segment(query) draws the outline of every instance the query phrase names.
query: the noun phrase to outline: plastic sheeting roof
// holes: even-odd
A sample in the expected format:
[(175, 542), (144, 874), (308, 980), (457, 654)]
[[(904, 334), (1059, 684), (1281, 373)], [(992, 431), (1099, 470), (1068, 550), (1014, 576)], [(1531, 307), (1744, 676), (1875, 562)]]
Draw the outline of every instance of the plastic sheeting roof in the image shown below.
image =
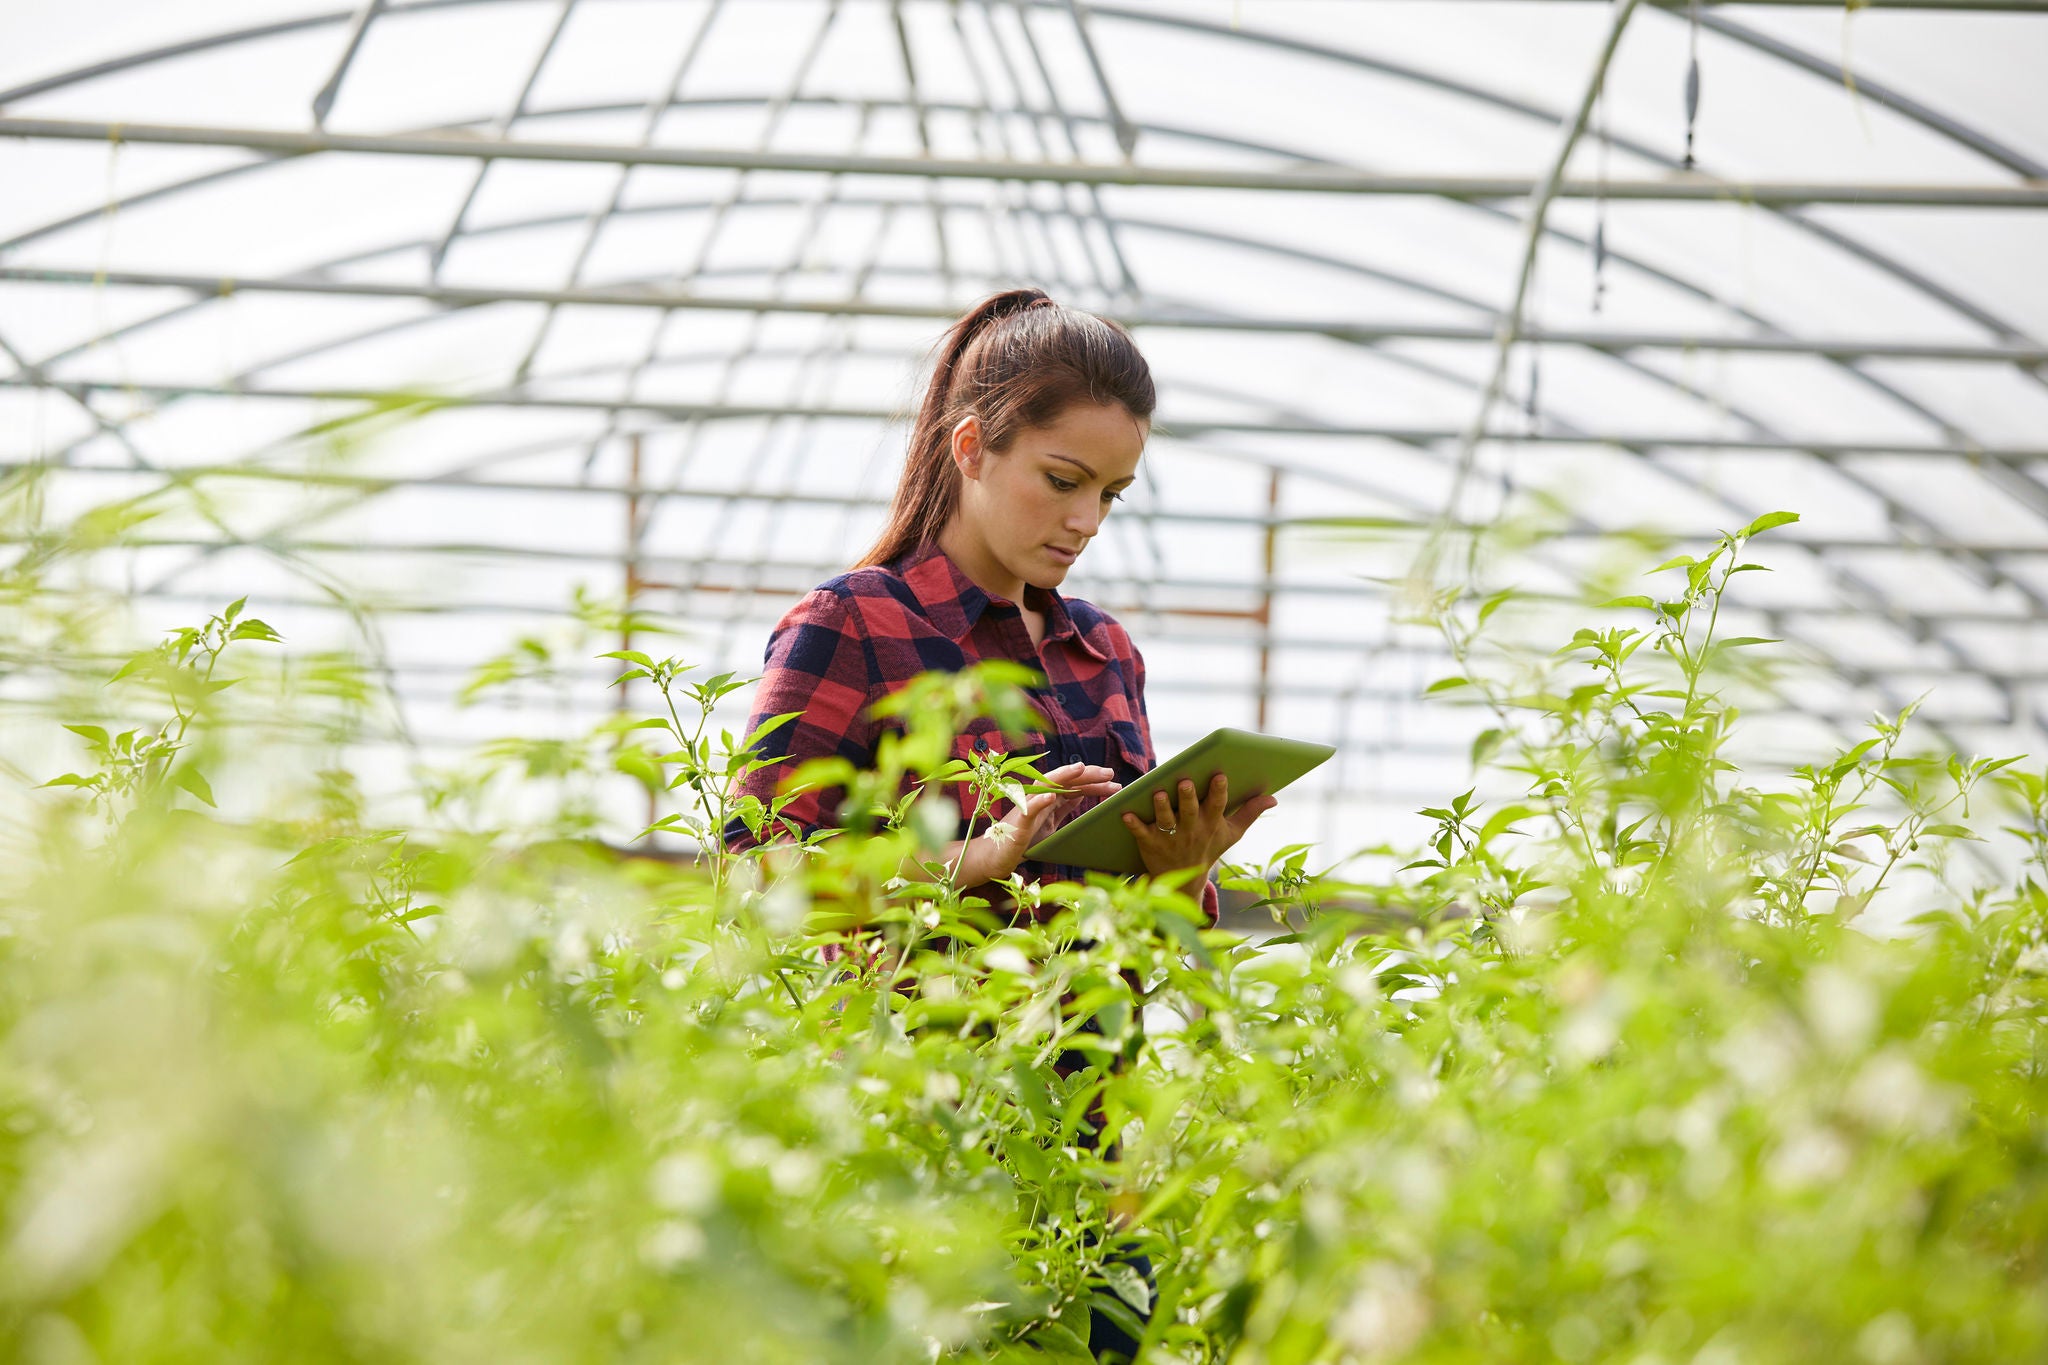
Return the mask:
[[(1530, 592), (1570, 592), (1620, 529), (1698, 537), (1780, 506), (1802, 512), (1742, 600), (1820, 669), (1780, 694), (1792, 745), (1934, 687), (1925, 712), (1963, 748), (2024, 749), (2048, 713), (2041, 604), (2048, 600), (2048, 109), (2048, 4), (1644, 5), (1528, 0), (1065, 4), (932, 0), (218, 0), (202, 8), (122, 0), (13, 0), (0, 27), (0, 457), (52, 466), (61, 510), (170, 485), (205, 492), (207, 510), (159, 518), (108, 569), (154, 621), (244, 594), (297, 644), (363, 642), (333, 586), (370, 605), (415, 745), (571, 720), (455, 705), (468, 668), (566, 609), (576, 585), (679, 620), (685, 656), (746, 671), (782, 609), (865, 547), (893, 485), (915, 367), (949, 315), (989, 290), (1024, 280), (1133, 323), (1161, 379), (1163, 405), (1142, 481), (1069, 582), (1127, 622), (1149, 659), (1153, 723), (1166, 752), (1223, 723), (1333, 740), (1344, 750), (1259, 836), (1365, 842), (1387, 814), (1462, 786), (1471, 718), (1418, 699), (1445, 659), (1430, 633), (1401, 623), (1393, 588), (1446, 499), (1497, 364), (1501, 381), (1457, 514), (1488, 519), (1513, 495), (1555, 494), (1552, 533), (1513, 564)], [(612, 705), (593, 664), (584, 719)]]

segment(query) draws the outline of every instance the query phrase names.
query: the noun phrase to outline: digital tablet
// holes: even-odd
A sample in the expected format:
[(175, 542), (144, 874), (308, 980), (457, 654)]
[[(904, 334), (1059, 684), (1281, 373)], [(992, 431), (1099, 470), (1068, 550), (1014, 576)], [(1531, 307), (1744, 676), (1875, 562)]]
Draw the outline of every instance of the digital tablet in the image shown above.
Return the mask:
[(1225, 727), (1216, 730), (1027, 849), (1028, 858), (1132, 876), (1145, 871), (1134, 836), (1121, 818), (1128, 810), (1150, 823), (1156, 814), (1152, 795), (1163, 788), (1178, 808), (1175, 786), (1183, 777), (1195, 781), (1199, 795), (1205, 795), (1212, 776), (1221, 771), (1228, 779), (1227, 808), (1232, 812), (1253, 795), (1274, 793), (1333, 756), (1334, 747)]

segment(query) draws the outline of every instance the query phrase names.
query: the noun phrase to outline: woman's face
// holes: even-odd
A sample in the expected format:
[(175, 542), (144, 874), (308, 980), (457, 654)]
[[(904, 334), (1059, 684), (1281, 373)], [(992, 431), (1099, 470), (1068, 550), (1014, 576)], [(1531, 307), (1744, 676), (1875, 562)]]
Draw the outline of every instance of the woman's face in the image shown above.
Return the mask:
[(1005, 451), (989, 451), (980, 444), (980, 420), (970, 417), (954, 428), (953, 455), (963, 477), (957, 529), (965, 533), (957, 549), (983, 562), (961, 565), (973, 578), (977, 571), (1043, 588), (1056, 588), (1098, 531), (1118, 496), (1132, 483), (1148, 429), (1120, 404), (1071, 404), (1051, 425), (1020, 430)]

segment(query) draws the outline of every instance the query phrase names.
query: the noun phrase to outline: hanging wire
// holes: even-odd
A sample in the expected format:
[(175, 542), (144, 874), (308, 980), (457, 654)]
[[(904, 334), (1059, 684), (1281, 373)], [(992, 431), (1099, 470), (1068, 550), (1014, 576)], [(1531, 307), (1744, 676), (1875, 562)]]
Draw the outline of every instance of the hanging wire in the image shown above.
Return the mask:
[[(1540, 365), (1542, 346), (1538, 343), (1524, 341), (1530, 361), (1523, 406), (1527, 433), (1534, 433), (1540, 424)], [(1529, 284), (1529, 306), (1527, 311), (1528, 331), (1540, 330), (1538, 284), (1540, 265), (1539, 260), (1531, 264)]]
[(1594, 204), (1594, 225), (1590, 242), (1592, 265), (1592, 290), (1591, 311), (1597, 315), (1602, 311), (1606, 286), (1605, 274), (1607, 261), (1605, 233), (1607, 218), (1607, 186), (1611, 145), (1608, 122), (1608, 103), (1603, 86), (1595, 101), (1595, 133), (1597, 150), (1596, 193)]
[(1685, 85), (1685, 111), (1686, 123), (1683, 168), (1689, 171), (1695, 168), (1694, 143), (1700, 93), (1700, 70), (1698, 56), (1698, 45), (1700, 30), (1700, 0), (1691, 0), (1690, 13), (1688, 64)]

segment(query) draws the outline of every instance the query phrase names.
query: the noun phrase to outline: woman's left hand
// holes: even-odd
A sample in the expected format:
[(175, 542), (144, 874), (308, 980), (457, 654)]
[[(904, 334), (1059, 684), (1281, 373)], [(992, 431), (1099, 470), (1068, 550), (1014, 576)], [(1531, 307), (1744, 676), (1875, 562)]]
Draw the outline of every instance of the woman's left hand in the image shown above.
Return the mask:
[(1135, 838), (1148, 873), (1155, 875), (1183, 868), (1199, 868), (1203, 879), (1227, 850), (1235, 845), (1258, 817), (1278, 804), (1276, 797), (1263, 794), (1249, 798), (1234, 813), (1226, 814), (1229, 794), (1227, 776), (1218, 772), (1211, 780), (1207, 794), (1198, 800), (1196, 785), (1189, 779), (1179, 781), (1177, 810), (1164, 790), (1154, 794), (1154, 821), (1148, 822), (1131, 812), (1122, 817)]

